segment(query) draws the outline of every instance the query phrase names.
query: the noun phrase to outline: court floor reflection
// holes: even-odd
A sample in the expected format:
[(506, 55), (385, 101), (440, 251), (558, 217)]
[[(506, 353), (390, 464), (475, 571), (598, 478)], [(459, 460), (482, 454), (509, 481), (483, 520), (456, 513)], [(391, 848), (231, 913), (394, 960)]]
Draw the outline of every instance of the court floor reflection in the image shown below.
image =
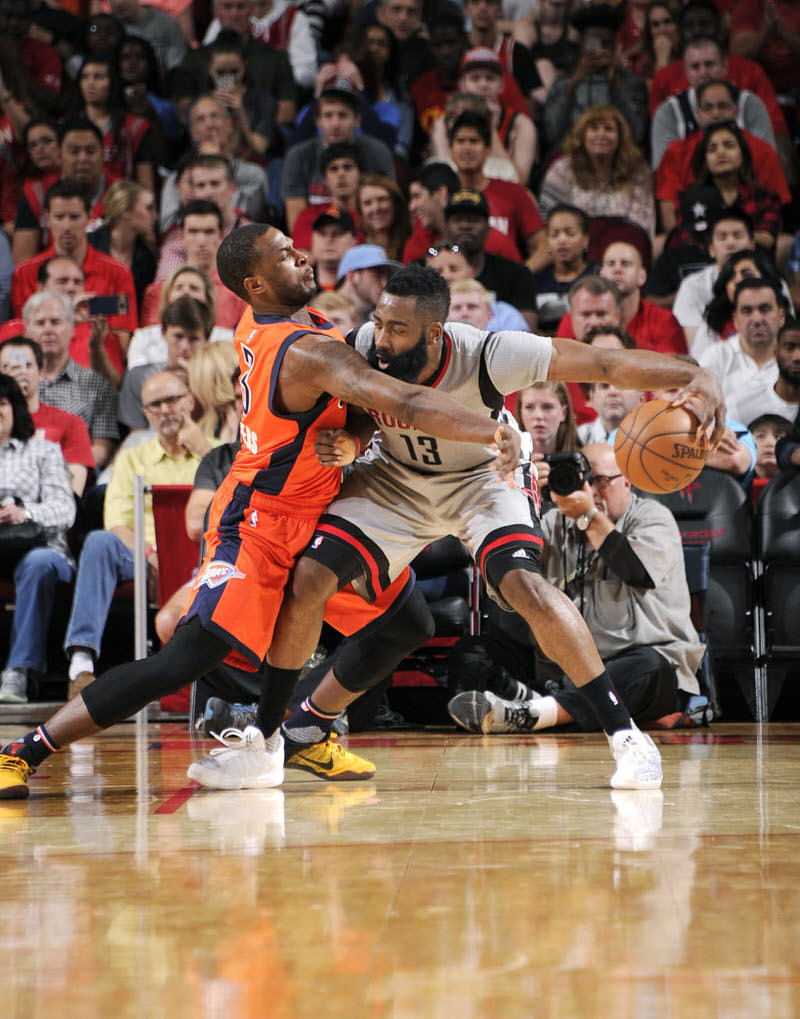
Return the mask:
[[(177, 725), (151, 726), (138, 752), (132, 726), (122, 726), (59, 755), (33, 778), (31, 801), (0, 805), (4, 922), (0, 928), (0, 977), (6, 1016), (222, 1016), (483, 1017), (490, 1016), (797, 1016), (800, 1012), (800, 896), (797, 859), (800, 848), (800, 726), (718, 726), (706, 731), (656, 735), (665, 758), (663, 791), (616, 792), (606, 786), (611, 767), (605, 740), (597, 736), (477, 737), (445, 731), (353, 739), (352, 745), (379, 766), (372, 782), (329, 784), (292, 772), (281, 789), (217, 793), (199, 789), (184, 777), (190, 758), (207, 750)], [(0, 740), (18, 734), (0, 726)]]

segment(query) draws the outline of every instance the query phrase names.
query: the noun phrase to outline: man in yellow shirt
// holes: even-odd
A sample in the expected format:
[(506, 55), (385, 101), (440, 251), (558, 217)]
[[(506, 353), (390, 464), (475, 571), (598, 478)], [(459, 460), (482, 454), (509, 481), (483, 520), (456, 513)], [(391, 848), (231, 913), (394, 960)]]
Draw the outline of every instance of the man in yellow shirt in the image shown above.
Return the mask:
[[(165, 370), (149, 377), (142, 387), (142, 403), (149, 425), (157, 433), (151, 440), (120, 451), (114, 463), (113, 474), (107, 488), (104, 505), (104, 529), (90, 532), (80, 555), (73, 605), (65, 639), (65, 649), (69, 658), (70, 697), (94, 679), (94, 663), (98, 657), (109, 608), (117, 585), (132, 580), (134, 572), (134, 478), (141, 474), (146, 484), (192, 484), (201, 458), (211, 447), (190, 417), (194, 399), (189, 389), (185, 373), (179, 370)], [(147, 543), (147, 562), (151, 569), (157, 569), (158, 564), (151, 496), (145, 499), (145, 535)]]

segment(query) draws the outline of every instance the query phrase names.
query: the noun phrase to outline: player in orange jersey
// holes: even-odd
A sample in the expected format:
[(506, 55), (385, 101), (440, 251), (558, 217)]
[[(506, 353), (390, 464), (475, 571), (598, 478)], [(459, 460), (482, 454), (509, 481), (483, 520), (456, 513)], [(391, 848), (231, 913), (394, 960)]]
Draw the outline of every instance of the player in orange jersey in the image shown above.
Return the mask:
[[(0, 752), (0, 799), (26, 797), (28, 776), (54, 751), (130, 716), (150, 701), (184, 687), (227, 657), (256, 666), (267, 653), (284, 588), (295, 560), (309, 542), (321, 512), (338, 489), (341, 469), (320, 466), (313, 448), (319, 431), (346, 427), (346, 404), (379, 410), (435, 436), (496, 447), (496, 471), (511, 478), (519, 457), (518, 433), (429, 388), (403, 383), (371, 368), (366, 360), (346, 345), (338, 331), (305, 307), (317, 288), (307, 257), (294, 249), (290, 239), (271, 226), (252, 224), (231, 232), (221, 244), (217, 258), (221, 281), (251, 305), (236, 332), (245, 397), (242, 424), (242, 450), (212, 503), (207, 555), (196, 581), (191, 602), (173, 637), (156, 655), (108, 670), (35, 730)], [(296, 672), (272, 669), (256, 726), (249, 726), (235, 737), (250, 753), (220, 748), (220, 755), (205, 759), (202, 777), (206, 785), (224, 788), (277, 786), (283, 779), (283, 744), (278, 726)], [(216, 783), (211, 762), (225, 763), (226, 754), (243, 763), (236, 776), (223, 767)]]

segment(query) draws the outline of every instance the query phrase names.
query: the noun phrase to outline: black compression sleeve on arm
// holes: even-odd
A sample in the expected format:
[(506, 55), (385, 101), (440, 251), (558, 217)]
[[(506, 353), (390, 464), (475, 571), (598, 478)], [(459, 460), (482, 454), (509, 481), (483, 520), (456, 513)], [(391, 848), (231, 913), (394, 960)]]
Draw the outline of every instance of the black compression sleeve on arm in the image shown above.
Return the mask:
[(649, 589), (653, 589), (655, 584), (642, 562), (636, 554), (625, 536), (616, 530), (612, 530), (598, 549), (598, 553), (605, 562), (623, 582), (634, 587)]

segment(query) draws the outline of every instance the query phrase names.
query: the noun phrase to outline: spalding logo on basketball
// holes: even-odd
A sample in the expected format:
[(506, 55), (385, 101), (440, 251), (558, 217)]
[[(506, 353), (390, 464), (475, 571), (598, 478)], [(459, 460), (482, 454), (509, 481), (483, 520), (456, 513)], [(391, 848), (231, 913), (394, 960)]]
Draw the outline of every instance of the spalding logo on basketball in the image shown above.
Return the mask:
[(684, 487), (697, 476), (705, 465), (707, 449), (695, 436), (698, 423), (696, 417), (683, 407), (672, 407), (666, 400), (653, 400), (638, 406), (621, 421), (616, 433), (614, 445), (616, 460), (620, 469), (635, 487), (647, 492), (662, 494), (677, 491)]

